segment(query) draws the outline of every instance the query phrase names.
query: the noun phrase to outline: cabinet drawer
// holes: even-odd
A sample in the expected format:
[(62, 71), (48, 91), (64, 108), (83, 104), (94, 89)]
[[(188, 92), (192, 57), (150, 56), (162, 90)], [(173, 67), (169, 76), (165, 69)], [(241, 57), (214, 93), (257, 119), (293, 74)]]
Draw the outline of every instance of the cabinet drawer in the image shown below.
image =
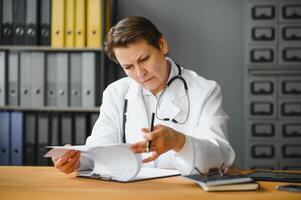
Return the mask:
[(283, 42), (300, 42), (301, 40), (301, 26), (295, 26), (291, 25), (293, 26), (281, 26), (280, 28), (280, 32), (281, 30), (280, 35), (281, 35), (280, 38)]
[(279, 80), (279, 95), (282, 96), (293, 97), (291, 98), (301, 97), (301, 76), (295, 76), (293, 77), (280, 77)]
[(254, 20), (268, 20), (275, 19), (276, 17), (275, 11), (276, 11), (275, 5), (253, 5), (251, 9), (251, 18)]
[(281, 130), (282, 134), (283, 137), (288, 138), (301, 138), (301, 122), (281, 122), (280, 125)]
[(266, 42), (275, 41), (276, 39), (276, 34), (275, 27), (264, 26), (262, 27), (253, 27), (251, 30), (251, 40), (255, 42)]
[(252, 101), (250, 105), (250, 114), (253, 116), (273, 116), (275, 113), (274, 104), (273, 102), (265, 101)]
[(251, 136), (254, 137), (274, 137), (276, 134), (276, 127), (275, 123), (269, 122), (254, 122), (253, 124), (252, 122), (250, 129), (251, 127)]
[(282, 101), (280, 104), (280, 114), (284, 117), (288, 117), (292, 116), (290, 117), (299, 116), (297, 117), (301, 116), (301, 101)]
[(252, 146), (251, 153), (252, 157), (255, 158), (263, 158), (261, 159), (268, 158), (274, 158), (275, 156), (275, 147), (273, 145), (267, 144), (255, 144)]
[(283, 158), (301, 158), (301, 144), (287, 144), (282, 146), (282, 154)]

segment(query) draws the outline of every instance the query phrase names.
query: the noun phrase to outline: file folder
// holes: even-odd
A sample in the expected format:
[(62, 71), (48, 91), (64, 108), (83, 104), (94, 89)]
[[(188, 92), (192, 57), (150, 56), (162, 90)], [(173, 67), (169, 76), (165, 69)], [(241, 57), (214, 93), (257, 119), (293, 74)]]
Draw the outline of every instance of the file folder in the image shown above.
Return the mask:
[(26, 13), (25, 15), (26, 9), (26, 5), (24, 0), (14, 0), (13, 6), (14, 26), (14, 44), (19, 45), (24, 45), (25, 43), (25, 25)]
[(106, 20), (105, 18), (106, 22), (106, 33), (108, 33), (110, 29), (111, 25), (112, 16), (112, 12), (111, 11), (113, 6), (111, 0), (105, 0), (106, 4), (106, 12), (105, 16), (106, 14)]
[(10, 120), (10, 116), (9, 112), (0, 112), (0, 150), (1, 148), (0, 155), (0, 165), (9, 165), (10, 163), (10, 129), (9, 124)]
[(49, 46), (50, 44), (50, 27), (51, 9), (51, 1), (49, 0), (42, 0), (41, 2), (40, 0), (40, 4), (39, 11), (40, 9), (39, 20), (39, 26), (40, 24), (39, 31), (39, 43), (40, 45)]
[(72, 130), (72, 117), (71, 113), (63, 113), (61, 116), (60, 130), (61, 134), (61, 145), (71, 144), (73, 143)]
[(45, 53), (41, 52), (32, 52), (31, 55), (32, 56), (31, 60), (33, 61), (31, 67), (31, 71), (32, 76), (31, 81), (31, 106), (34, 107), (39, 107), (44, 106), (45, 98)]
[(95, 105), (95, 78), (96, 74), (95, 65), (95, 53), (85, 52), (86, 53), (82, 53), (82, 69), (81, 73), (82, 77), (82, 106), (85, 107), (94, 107)]
[(75, 137), (74, 144), (79, 145), (84, 145), (86, 140), (87, 130), (87, 121), (86, 114), (84, 113), (76, 113), (74, 119), (74, 129)]
[(8, 105), (19, 105), (19, 94), (20, 88), (19, 84), (20, 76), (19, 69), (20, 71), (19, 64), (19, 53), (17, 52), (11, 51), (8, 56), (9, 56), (8, 59)]
[(102, 1), (98, 0), (87, 0), (87, 46), (90, 47), (94, 48), (98, 48), (102, 47), (102, 39), (103, 37), (102, 30), (103, 18), (102, 20), (103, 15), (102, 8)]
[(84, 0), (75, 0), (75, 14), (76, 12), (75, 19), (75, 47), (85, 47), (86, 45), (86, 1)]
[(37, 138), (37, 146), (38, 148), (36, 152), (37, 152), (37, 156), (36, 154), (37, 160), (37, 165), (40, 166), (47, 166), (48, 164), (48, 160), (44, 158), (44, 156), (47, 152), (47, 149), (44, 147), (50, 144), (49, 143), (48, 138), (49, 140), (49, 121), (48, 114), (46, 113), (38, 113), (37, 118), (37, 131), (38, 129)]
[(69, 104), (69, 94), (68, 96), (69, 88), (69, 71), (68, 58), (68, 54), (66, 53), (57, 53), (57, 61), (56, 66), (57, 70), (57, 106), (62, 107), (67, 107)]
[(36, 164), (36, 159), (35, 155), (36, 149), (36, 117), (35, 113), (29, 112), (25, 114), (24, 118), (24, 164), (28, 166), (32, 166)]
[(14, 43), (14, 39), (13, 34), (14, 36), (13, 19), (13, 1), (11, 0), (2, 0), (2, 30), (1, 28), (2, 36), (2, 44), (5, 45), (10, 45)]
[(75, 39), (75, 32), (74, 34), (75, 28), (75, 0), (66, 0), (66, 13), (65, 38), (65, 46), (68, 47), (74, 47)]
[(55, 146), (60, 145), (60, 137), (59, 122), (60, 124), (59, 119), (59, 114), (57, 113), (52, 112), (50, 115), (50, 144), (51, 146)]
[(7, 94), (6, 85), (6, 67), (6, 55), (4, 51), (0, 51), (0, 106), (2, 106), (6, 105), (6, 92)]
[(65, 36), (64, 32), (65, 30), (65, 0), (52, 0), (51, 21), (51, 46), (54, 47), (60, 48), (65, 46), (64, 42)]
[(47, 53), (46, 75), (46, 105), (49, 106), (56, 106), (57, 104), (57, 81), (57, 70), (56, 63), (57, 57), (56, 53)]
[(25, 44), (30, 45), (37, 45), (38, 43), (38, 1), (36, 0), (26, 0), (26, 13), (25, 36)]
[(23, 113), (21, 112), (11, 112), (10, 124), (11, 136), (11, 165), (19, 165), (17, 166), (23, 165)]
[(70, 56), (70, 106), (79, 107), (81, 106), (81, 53), (71, 53)]
[(31, 77), (31, 53), (29, 52), (21, 52), (20, 55), (20, 85), (21, 89), (20, 100), (20, 105), (23, 106), (30, 106), (31, 89), (30, 85), (31, 79), (35, 77)]

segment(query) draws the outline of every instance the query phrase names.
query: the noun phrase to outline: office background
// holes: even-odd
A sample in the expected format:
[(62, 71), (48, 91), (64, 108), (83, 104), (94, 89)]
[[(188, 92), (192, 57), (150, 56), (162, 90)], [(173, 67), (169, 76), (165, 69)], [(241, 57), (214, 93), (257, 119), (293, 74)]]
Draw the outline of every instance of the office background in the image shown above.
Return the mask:
[[(146, 17), (153, 21), (165, 36), (169, 45), (171, 58), (184, 67), (195, 71), (205, 78), (215, 80), (220, 84), (222, 89), (224, 109), (230, 117), (228, 124), (228, 135), (236, 153), (236, 163), (239, 167), (256, 168), (281, 168), (279, 164), (282, 160), (291, 162), (293, 169), (301, 169), (301, 132), (300, 71), (300, 36), (301, 16), (300, 11), (301, 5), (299, 0), (190, 0), (186, 1), (178, 0), (116, 0), (110, 1), (112, 24), (125, 17), (133, 15), (138, 15)], [(68, 53), (63, 56), (76, 60), (76, 54), (80, 54), (84, 61), (88, 62), (92, 59), (95, 66), (94, 70), (99, 69), (102, 77), (101, 83), (95, 83), (95, 87), (103, 88), (108, 83), (124, 75), (120, 68), (104, 59), (100, 46), (92, 47), (87, 46), (75, 51), (70, 46), (64, 51), (52, 45), (52, 50), (48, 48), (43, 48), (38, 51), (57, 54)], [(43, 109), (41, 113), (36, 113), (38, 119), (43, 119), (43, 114), (50, 116), (48, 124), (56, 121), (56, 115), (60, 115), (58, 125), (63, 133), (64, 120), (75, 129), (74, 123), (82, 119), (81, 123), (85, 125), (85, 130), (91, 130), (91, 124), (95, 119), (96, 107), (99, 101), (94, 99), (91, 105), (81, 108), (55, 108), (51, 111)], [(279, 31), (282, 26), (291, 26), (296, 38), (282, 44), (296, 47), (291, 53), (296, 59), (288, 70), (276, 70), (281, 55), (278, 50), (281, 32)], [(287, 74), (292, 77), (287, 78), (293, 81), (292, 88), (297, 91), (284, 97), (294, 102), (292, 109), (297, 111), (287, 118), (284, 114), (282, 117), (278, 107), (278, 81), (285, 80)], [(268, 57), (271, 48), (273, 52), (272, 61), (265, 62), (266, 51), (261, 55), (253, 54), (259, 57), (257, 65), (263, 66), (263, 69), (269, 69), (268, 65), (274, 65), (268, 72), (269, 76), (265, 77), (259, 72), (259, 78), (254, 76), (248, 69), (252, 69), (254, 63), (250, 62), (249, 56), (254, 44), (268, 51)], [(255, 94), (255, 100), (267, 100), (272, 103), (273, 114), (265, 113), (265, 104), (257, 106), (259, 114), (250, 115), (249, 106), (253, 97), (250, 93), (250, 86), (253, 79), (258, 82), (259, 92), (263, 89), (263, 96)], [(272, 27), (275, 36), (269, 41), (264, 37), (256, 41), (250, 41), (250, 30), (253, 25), (261, 27)], [(294, 134), (290, 136), (287, 160), (283, 155), (286, 148), (280, 142), (286, 143), (285, 138), (281, 136), (284, 129), (279, 126), (284, 123), (283, 127), (290, 127), (290, 131)], [(259, 22), (250, 20), (250, 14), (248, 8), (254, 10), (254, 15), (259, 15)], [(281, 17), (284, 11), (288, 13), (288, 20), (284, 21)], [(264, 94), (269, 87), (273, 88), (271, 96)], [(16, 51), (23, 54), (21, 48), (14, 49), (8, 48), (10, 52)], [(251, 137), (252, 133), (259, 132), (260, 137)], [(269, 31), (258, 32), (268, 37)], [(96, 96), (100, 96), (100, 90), (95, 90)], [(25, 117), (30, 121), (31, 112)], [(101, 60), (101, 63), (95, 63), (95, 60)], [(3, 107), (3, 112), (10, 110)], [(35, 113), (35, 109), (28, 110)], [(65, 117), (65, 110), (69, 116)], [(270, 166), (266, 163), (275, 163)], [(77, 141), (75, 136), (72, 141)], [(2, 46), (6, 52), (7, 48)]]

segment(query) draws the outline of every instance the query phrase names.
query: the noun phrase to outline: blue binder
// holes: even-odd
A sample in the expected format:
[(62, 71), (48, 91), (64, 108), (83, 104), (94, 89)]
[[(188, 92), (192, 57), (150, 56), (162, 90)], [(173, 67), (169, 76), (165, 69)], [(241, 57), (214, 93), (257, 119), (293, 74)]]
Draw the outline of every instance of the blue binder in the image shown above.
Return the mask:
[(10, 131), (9, 122), (10, 116), (9, 112), (0, 112), (0, 165), (9, 165), (10, 163)]
[(21, 112), (11, 112), (10, 124), (11, 136), (11, 165), (22, 165), (23, 163), (23, 113)]

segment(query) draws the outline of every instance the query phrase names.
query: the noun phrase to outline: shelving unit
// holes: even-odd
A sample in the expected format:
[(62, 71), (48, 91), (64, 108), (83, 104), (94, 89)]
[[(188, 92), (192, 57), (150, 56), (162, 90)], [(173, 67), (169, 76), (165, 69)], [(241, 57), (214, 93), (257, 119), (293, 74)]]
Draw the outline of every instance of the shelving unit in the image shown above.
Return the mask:
[[(98, 117), (100, 102), (102, 98), (102, 92), (110, 81), (115, 79), (115, 77), (111, 77), (112, 71), (108, 74), (106, 67), (112, 64), (105, 56), (103, 46), (99, 48), (65, 48), (54, 48), (50, 46), (4, 45), (0, 45), (0, 51), (5, 52), (6, 60), (11, 52), (16, 52), (19, 58), (21, 53), (41, 52), (45, 54), (45, 67), (47, 64), (46, 57), (50, 54), (63, 54), (67, 53), (68, 61), (68, 66), (72, 67), (69, 58), (71, 54), (78, 54), (82, 56), (82, 53), (95, 55), (95, 59), (101, 59), (95, 61), (96, 73), (95, 88), (98, 101), (92, 106), (52, 106), (46, 105), (46, 97), (44, 106), (38, 106), (32, 105), (28, 106), (20, 105), (20, 100), (18, 105), (8, 105), (8, 96), (6, 101), (6, 105), (0, 105), (0, 121), (8, 117), (9, 119), (6, 124), (0, 123), (0, 126), (6, 126), (10, 132), (15, 130), (14, 127), (22, 127), (17, 134), (9, 136), (8, 144), (12, 144), (5, 147), (0, 147), (0, 165), (48, 165), (52, 162), (45, 162), (42, 157), (45, 152), (44, 146), (51, 145), (64, 145), (66, 142), (72, 144), (84, 144), (86, 137), (90, 135), (94, 124)], [(106, 13), (106, 1), (110, 1), (111, 19), (111, 23), (114, 16), (114, 12), (115, 0), (99, 0), (102, 4), (102, 13)], [(102, 18), (102, 30), (104, 38), (106, 31), (107, 20), (105, 14)], [(4, 164), (2, 157), (7, 155), (11, 156)], [(17, 162), (12, 156), (22, 157)], [(18, 148), (13, 144), (18, 142)], [(45, 95), (46, 96), (46, 82), (45, 84)], [(19, 155), (14, 155), (16, 151)], [(97, 80), (101, 82), (96, 84)]]

